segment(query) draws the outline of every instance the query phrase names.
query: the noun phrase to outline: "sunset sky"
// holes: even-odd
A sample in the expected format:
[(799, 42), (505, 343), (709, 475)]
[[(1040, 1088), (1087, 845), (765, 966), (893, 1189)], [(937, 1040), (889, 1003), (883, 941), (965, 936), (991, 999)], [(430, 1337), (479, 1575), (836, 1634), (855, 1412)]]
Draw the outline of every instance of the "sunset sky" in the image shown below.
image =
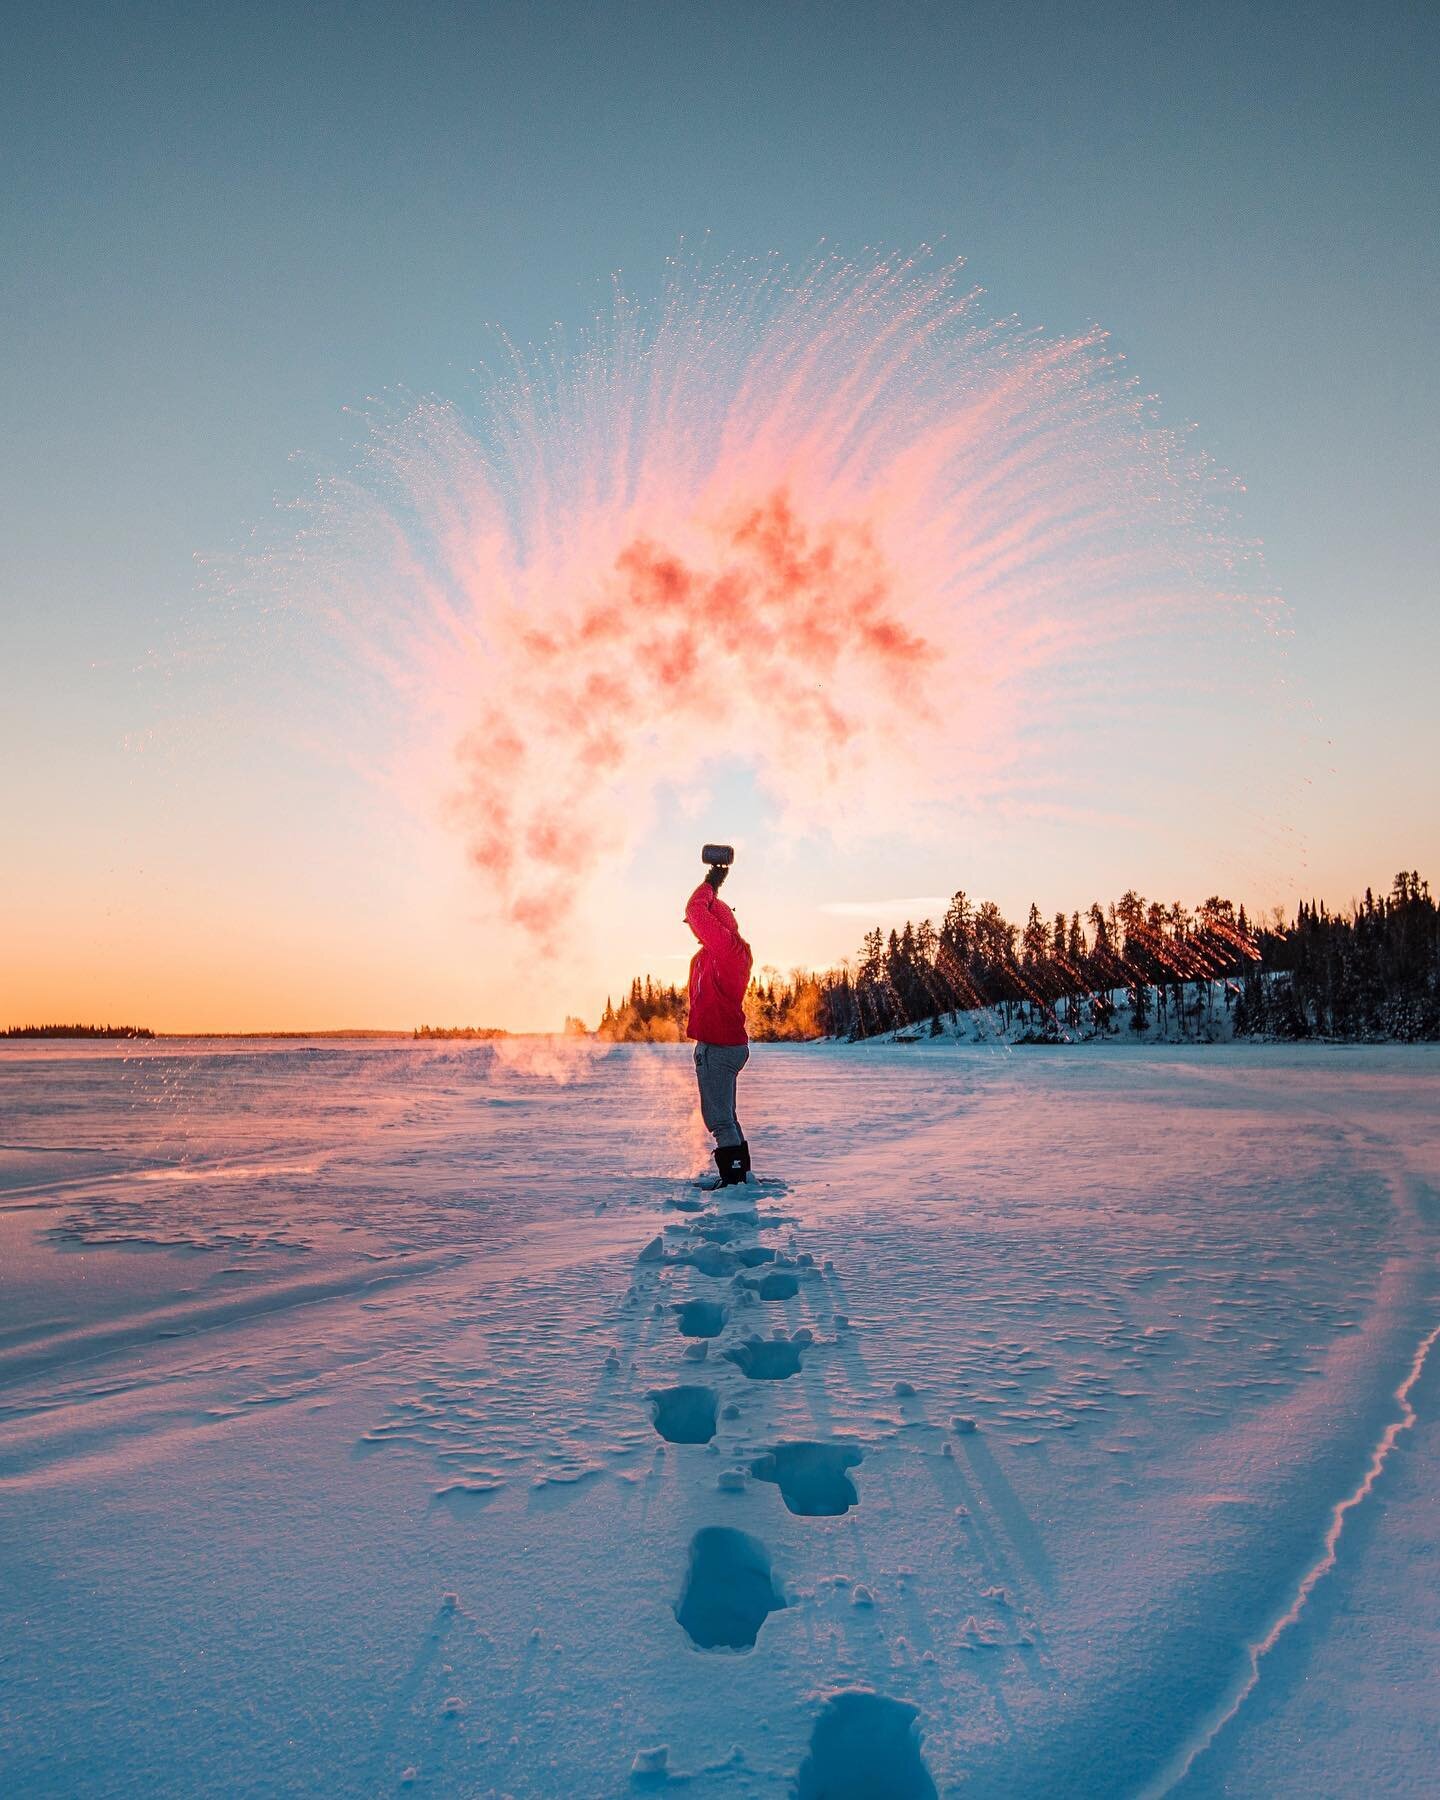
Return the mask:
[[(1432, 721), (1440, 644), (1436, 510), (1440, 18), (1433, 7), (1152, 6), (784, 5), (68, 6), (14, 20), (0, 82), (4, 534), (0, 534), (0, 1021), (121, 1018), (172, 1030), (590, 1022), (634, 972), (679, 979), (690, 951), (680, 915), (707, 836), (739, 845), (730, 897), (761, 965), (823, 964), (851, 952), (867, 927), (940, 911), (956, 885), (1021, 915), (1139, 891), (1194, 903), (1219, 888), (1257, 907), (1316, 894), (1338, 904), (1405, 865), (1440, 879), (1440, 787)], [(630, 786), (601, 803), (577, 770), (564, 723), (589, 689), (551, 687), (542, 653), (493, 664), (480, 701), (439, 655), (387, 669), (404, 723), (380, 715), (360, 674), (382, 660), (360, 605), (322, 642), (315, 559), (281, 597), (245, 553), (284, 554), (291, 500), (350, 465), (374, 396), (433, 395), (471, 409), (491, 322), (522, 348), (608, 312), (612, 272), (642, 307), (660, 294), (668, 260), (866, 258), (927, 246), (985, 290), (985, 317), (1017, 317), (1058, 345), (1101, 325), (1167, 423), (1244, 483), (1233, 531), (1264, 548), (1247, 581), (1287, 610), (1259, 635), (1210, 633), (1162, 704), (1151, 657), (1087, 634), (1088, 739), (1044, 738), (1059, 688), (1025, 687), (1039, 717), (992, 717), (969, 745), (950, 731), (950, 686), (932, 696), (945, 725), (908, 738), (908, 689), (866, 722), (885, 754), (817, 789), (807, 759), (824, 748), (785, 681), (815, 648), (796, 639), (724, 728), (702, 689), (670, 718), (618, 718)], [(455, 741), (496, 712), (546, 726), (527, 742), (526, 793), (596, 842), (565, 893), (548, 862), (545, 936), (467, 858), (488, 785), (457, 825)], [(859, 497), (892, 522), (900, 626), (923, 616), (946, 683), (961, 680), (963, 614), (918, 591), (949, 551), (907, 552), (918, 530), (872, 483)], [(702, 562), (715, 545), (677, 473), (636, 531)], [(1020, 743), (1036, 745), (1023, 792), (976, 788)], [(744, 464), (761, 486), (786, 464), (789, 439)], [(922, 748), (936, 793), (911, 799)], [(813, 521), (843, 486), (815, 481)]]

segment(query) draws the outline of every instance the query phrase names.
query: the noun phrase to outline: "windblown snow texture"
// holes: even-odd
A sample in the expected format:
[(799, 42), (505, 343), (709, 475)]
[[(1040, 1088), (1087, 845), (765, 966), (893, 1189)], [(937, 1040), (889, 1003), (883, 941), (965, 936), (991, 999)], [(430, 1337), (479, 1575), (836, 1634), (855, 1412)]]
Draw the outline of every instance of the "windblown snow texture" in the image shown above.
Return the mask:
[(574, 1045), (6, 1047), (0, 1161), (0, 1734), (6, 1794), (337, 1794), (827, 1796), (1415, 1793), (1431, 1781), (1440, 1572), (1436, 1237), (1440, 1168), (1440, 1058), (1433, 1050), (1113, 1047), (999, 1051), (935, 1044), (757, 1048), (745, 1081), (758, 1170), (786, 1181), (695, 1196), (691, 1073), (682, 1049)]

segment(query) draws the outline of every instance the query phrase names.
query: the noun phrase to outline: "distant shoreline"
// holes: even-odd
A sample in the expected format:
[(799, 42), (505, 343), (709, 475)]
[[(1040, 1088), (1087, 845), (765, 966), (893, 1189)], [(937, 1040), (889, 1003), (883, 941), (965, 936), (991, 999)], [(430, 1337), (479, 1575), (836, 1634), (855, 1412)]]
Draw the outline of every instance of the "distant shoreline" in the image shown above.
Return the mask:
[(227, 1031), (208, 1030), (182, 1031), (65, 1031), (13, 1030), (0, 1032), (0, 1043), (71, 1042), (77, 1043), (108, 1042), (147, 1043), (206, 1040), (237, 1041), (277, 1040), (380, 1041), (424, 1042), (433, 1041), (486, 1042), (515, 1038), (558, 1037), (564, 1035), (563, 1030), (513, 1031), (496, 1029), (443, 1031), (432, 1030), (418, 1034), (410, 1029), (369, 1028), (344, 1028), (340, 1029)]
[(146, 1029), (75, 1029), (11, 1028), (0, 1032), (0, 1042), (150, 1042), (207, 1039), (234, 1041), (257, 1040), (490, 1041), (501, 1038), (560, 1036), (561, 1031), (514, 1032), (497, 1028), (424, 1029), (420, 1031), (397, 1028), (347, 1028), (304, 1030), (265, 1030), (243, 1031), (200, 1030), (157, 1031)]

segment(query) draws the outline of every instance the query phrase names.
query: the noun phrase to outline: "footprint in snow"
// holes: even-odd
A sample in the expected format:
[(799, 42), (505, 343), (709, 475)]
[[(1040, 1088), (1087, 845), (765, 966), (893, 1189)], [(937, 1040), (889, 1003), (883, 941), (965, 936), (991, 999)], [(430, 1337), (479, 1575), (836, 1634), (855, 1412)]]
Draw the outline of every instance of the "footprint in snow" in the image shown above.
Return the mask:
[(922, 1738), (918, 1728), (918, 1709), (912, 1704), (863, 1690), (847, 1690), (832, 1695), (817, 1719), (806, 1758), (800, 1766), (794, 1792), (797, 1800), (928, 1800), (937, 1800), (937, 1790), (921, 1754)]
[(688, 1384), (650, 1391), (649, 1398), (654, 1426), (658, 1434), (668, 1442), (679, 1444), (706, 1444), (715, 1435), (719, 1395), (709, 1386)]
[(786, 1270), (772, 1270), (759, 1277), (739, 1277), (742, 1286), (752, 1290), (763, 1300), (795, 1298), (799, 1290), (799, 1278)]
[(692, 1229), (697, 1236), (719, 1242), (727, 1242), (747, 1230), (757, 1229), (759, 1216), (753, 1212), (735, 1212), (693, 1221)]
[(807, 1332), (792, 1339), (781, 1337), (768, 1340), (752, 1337), (730, 1347), (724, 1353), (725, 1357), (739, 1366), (746, 1377), (753, 1380), (785, 1380), (800, 1371), (802, 1355), (812, 1341)]
[(702, 1274), (713, 1277), (727, 1277), (734, 1274), (740, 1265), (736, 1254), (717, 1245), (706, 1244), (694, 1250), (678, 1254), (675, 1260), (678, 1264), (691, 1266)]
[(712, 1338), (721, 1334), (728, 1317), (728, 1310), (722, 1303), (705, 1300), (694, 1300), (674, 1304), (679, 1334), (691, 1338)]
[(787, 1605), (773, 1578), (768, 1553), (758, 1539), (728, 1527), (706, 1527), (697, 1532), (691, 1542), (689, 1563), (681, 1593), (675, 1607), (675, 1617), (698, 1648), (743, 1650), (753, 1647), (767, 1616)]
[(860, 1465), (864, 1453), (853, 1445), (804, 1441), (775, 1445), (751, 1464), (751, 1474), (757, 1479), (777, 1485), (787, 1509), (797, 1516), (817, 1517), (842, 1515), (859, 1503), (859, 1495), (848, 1471)]

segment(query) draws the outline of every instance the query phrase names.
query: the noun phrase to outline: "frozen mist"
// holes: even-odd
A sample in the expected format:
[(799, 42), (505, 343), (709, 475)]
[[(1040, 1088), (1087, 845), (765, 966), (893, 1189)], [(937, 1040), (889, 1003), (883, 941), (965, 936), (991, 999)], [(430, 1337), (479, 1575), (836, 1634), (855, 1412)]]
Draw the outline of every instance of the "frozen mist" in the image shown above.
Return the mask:
[(481, 1045), (181, 1043), (0, 1048), (0, 1764), (6, 1794), (305, 1794), (825, 1796), (1419, 1793), (1432, 1778), (1440, 1617), (1437, 1221), (1440, 1211), (1440, 1054), (1434, 1048), (757, 1046), (743, 1082), (760, 1186), (709, 1196), (688, 1184), (702, 1153), (684, 1049), (515, 1041)]
[(1064, 336), (992, 313), (960, 261), (923, 246), (912, 255), (820, 253), (795, 269), (779, 258), (671, 258), (655, 293), (632, 299), (618, 286), (579, 335), (525, 348), (486, 332), (472, 376), (448, 397), (389, 391), (354, 410), (351, 454), (259, 528), (246, 559), (216, 561), (208, 576), (234, 634), (218, 667), (227, 683), (261, 687), (297, 754), (362, 764), (390, 799), (461, 846), (487, 918), (528, 956), (537, 942), (553, 957), (674, 806), (708, 792), (723, 764), (744, 765), (780, 840), (881, 849), (898, 834), (1024, 834), (1037, 817), (1085, 833), (1121, 816), (1187, 858), (1197, 768), (1186, 720), (1205, 732), (1204, 792), (1246, 796), (1227, 810), (1226, 855), (1237, 869), (1271, 866), (1276, 805), (1294, 789), (1296, 728), (1283, 670), (1285, 615), (1238, 513), (1240, 484), (1170, 425), (1102, 329)]

